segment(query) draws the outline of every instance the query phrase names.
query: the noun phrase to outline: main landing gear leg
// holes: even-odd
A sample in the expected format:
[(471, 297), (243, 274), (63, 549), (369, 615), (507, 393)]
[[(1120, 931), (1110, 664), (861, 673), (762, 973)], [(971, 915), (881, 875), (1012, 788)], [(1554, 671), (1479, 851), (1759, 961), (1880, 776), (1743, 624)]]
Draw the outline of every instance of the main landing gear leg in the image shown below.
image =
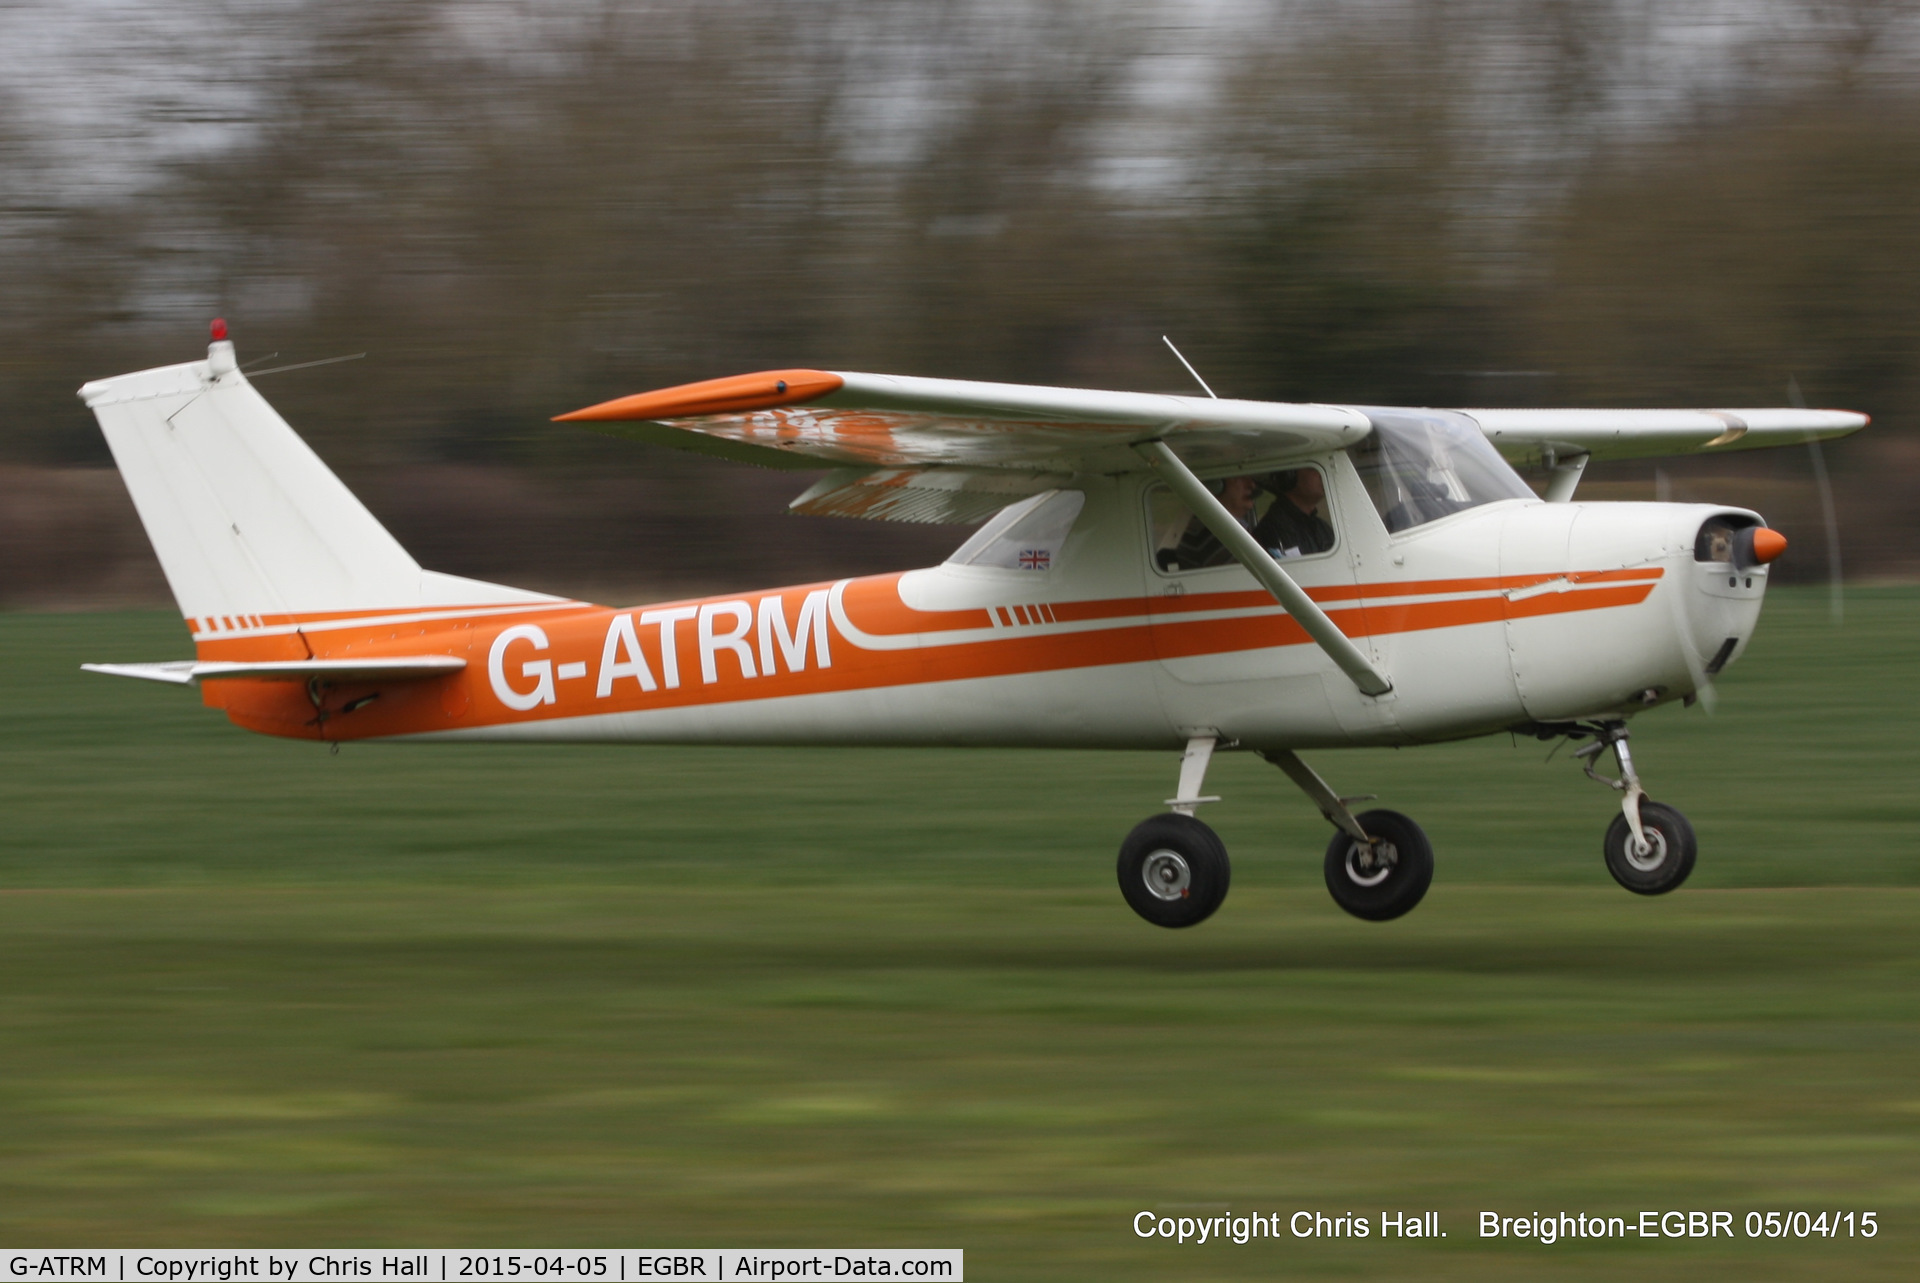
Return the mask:
[(1262, 753), (1307, 794), (1337, 831), (1325, 855), (1324, 874), (1329, 892), (1340, 907), (1363, 920), (1386, 921), (1404, 915), (1419, 903), (1430, 886), (1433, 870), (1432, 848), (1422, 829), (1407, 816), (1388, 810), (1373, 810), (1356, 817), (1346, 803), (1364, 798), (1341, 798), (1294, 752), (1282, 750)]
[(1161, 927), (1178, 928), (1196, 925), (1211, 915), (1225, 898), (1231, 877), (1227, 851), (1215, 831), (1192, 815), (1198, 805), (1220, 799), (1200, 794), (1217, 738), (1212, 735), (1191, 737), (1182, 760), (1177, 796), (1167, 802), (1172, 812), (1148, 818), (1135, 828), (1121, 845), (1116, 872), (1124, 899), (1143, 919)]
[[(1607, 869), (1619, 884), (1638, 895), (1659, 895), (1679, 887), (1691, 873), (1697, 854), (1697, 842), (1688, 820), (1676, 809), (1647, 799), (1627, 748), (1628, 734), (1625, 722), (1600, 722), (1586, 729), (1594, 738), (1575, 753), (1588, 777), (1623, 793), (1621, 812), (1609, 827), (1603, 846)], [(1600, 758), (1611, 747), (1621, 774), (1616, 780), (1594, 770)]]

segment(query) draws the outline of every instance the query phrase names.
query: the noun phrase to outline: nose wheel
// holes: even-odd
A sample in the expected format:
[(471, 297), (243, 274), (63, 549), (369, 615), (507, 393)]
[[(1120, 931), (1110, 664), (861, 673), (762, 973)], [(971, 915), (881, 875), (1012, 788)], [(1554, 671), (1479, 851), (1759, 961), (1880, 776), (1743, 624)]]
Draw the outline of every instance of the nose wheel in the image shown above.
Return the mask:
[[(1621, 812), (1613, 818), (1602, 845), (1609, 874), (1624, 888), (1639, 895), (1661, 895), (1678, 888), (1692, 872), (1697, 854), (1697, 840), (1689, 822), (1678, 809), (1647, 799), (1628, 748), (1628, 731), (1623, 721), (1584, 724), (1555, 724), (1542, 729), (1540, 739), (1563, 735), (1573, 740), (1590, 740), (1574, 753), (1587, 776), (1622, 794)], [(1595, 765), (1611, 749), (1621, 772), (1616, 780), (1598, 772)]]
[(1691, 873), (1697, 853), (1697, 843), (1691, 825), (1677, 809), (1644, 799), (1639, 804), (1640, 837), (1637, 841), (1625, 814), (1615, 816), (1604, 839), (1605, 860), (1610, 873), (1623, 888), (1640, 895), (1660, 895), (1679, 887)]

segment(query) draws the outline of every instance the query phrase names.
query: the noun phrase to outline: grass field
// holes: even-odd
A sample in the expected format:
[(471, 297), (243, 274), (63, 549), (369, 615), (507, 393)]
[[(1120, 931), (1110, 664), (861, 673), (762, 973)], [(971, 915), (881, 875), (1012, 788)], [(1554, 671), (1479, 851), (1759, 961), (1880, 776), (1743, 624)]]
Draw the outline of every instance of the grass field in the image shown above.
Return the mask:
[[(1113, 887), (1112, 851), (1173, 785), (1173, 755), (724, 750), (317, 747), (248, 737), (180, 691), (78, 674), (78, 662), (186, 655), (178, 621), (157, 615), (0, 616), (0, 1242), (15, 1245), (963, 1246), (975, 1278), (1912, 1278), (1920, 1273), (1920, 664), (1920, 590), (1855, 591), (1844, 628), (1829, 626), (1823, 596), (1776, 591), (1750, 655), (1723, 681), (1718, 715), (1660, 709), (1638, 723), (1635, 755), (1654, 793), (1692, 816), (1703, 851), (1690, 885), (1658, 901), (1620, 892), (1598, 858), (1614, 799), (1534, 741), (1313, 757), (1335, 785), (1418, 817), (1435, 841), (1440, 870), (1426, 904), (1392, 925), (1346, 919), (1318, 884), (1326, 827), (1273, 768), (1237, 754), (1216, 763), (1209, 814), (1235, 856), (1233, 895), (1213, 922), (1178, 934), (1140, 924)], [(1478, 1211), (1625, 1214), (1668, 1209), (1878, 1211), (1874, 1240), (1482, 1243)], [(1439, 1210), (1446, 1240), (1173, 1245), (1134, 1237), (1133, 1214)]]

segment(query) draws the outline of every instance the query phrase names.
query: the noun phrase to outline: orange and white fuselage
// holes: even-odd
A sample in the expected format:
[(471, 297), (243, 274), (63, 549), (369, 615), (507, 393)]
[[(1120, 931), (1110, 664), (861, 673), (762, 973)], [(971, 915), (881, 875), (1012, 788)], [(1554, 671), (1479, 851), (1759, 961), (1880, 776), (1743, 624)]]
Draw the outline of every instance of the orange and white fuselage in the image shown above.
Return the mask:
[(201, 660), (354, 659), (441, 654), (466, 661), (462, 670), (422, 681), (328, 683), (322, 691), (284, 680), (202, 680), (205, 700), (251, 731), (336, 741), (380, 738), (794, 744), (1003, 745), (1174, 749), (1201, 732), (1253, 748), (1412, 743), (1477, 734), (1522, 722), (1586, 716), (1693, 693), (1692, 677), (1725, 637), (1750, 637), (1766, 574), (1731, 588), (1693, 561), (1693, 533), (1711, 509), (1514, 502), (1465, 512), (1403, 538), (1299, 567), (1308, 593), (1395, 678), (1396, 690), (1382, 699), (1361, 695), (1282, 609), (1236, 565), (1162, 581), (1149, 566), (1139, 481), (1121, 479), (1098, 487), (1055, 565), (1043, 572), (952, 566), (616, 610), (574, 602), (190, 620)]

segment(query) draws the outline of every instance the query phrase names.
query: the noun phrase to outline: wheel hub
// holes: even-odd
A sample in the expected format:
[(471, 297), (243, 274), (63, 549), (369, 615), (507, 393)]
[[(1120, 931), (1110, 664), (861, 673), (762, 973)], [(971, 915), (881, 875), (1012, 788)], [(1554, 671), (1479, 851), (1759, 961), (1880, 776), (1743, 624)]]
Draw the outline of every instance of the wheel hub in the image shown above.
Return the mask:
[(1664, 834), (1657, 828), (1643, 825), (1644, 844), (1637, 844), (1629, 838), (1623, 853), (1625, 861), (1639, 872), (1652, 872), (1658, 870), (1666, 861), (1668, 854), (1668, 845)]
[(1192, 877), (1188, 863), (1179, 853), (1161, 848), (1149, 854), (1142, 867), (1143, 881), (1150, 894), (1163, 901), (1176, 901), (1186, 898), (1190, 892)]
[(1354, 842), (1350, 845), (1345, 863), (1347, 876), (1357, 885), (1365, 887), (1377, 886), (1389, 877), (1398, 861), (1398, 849), (1390, 842), (1381, 840), (1371, 843)]

